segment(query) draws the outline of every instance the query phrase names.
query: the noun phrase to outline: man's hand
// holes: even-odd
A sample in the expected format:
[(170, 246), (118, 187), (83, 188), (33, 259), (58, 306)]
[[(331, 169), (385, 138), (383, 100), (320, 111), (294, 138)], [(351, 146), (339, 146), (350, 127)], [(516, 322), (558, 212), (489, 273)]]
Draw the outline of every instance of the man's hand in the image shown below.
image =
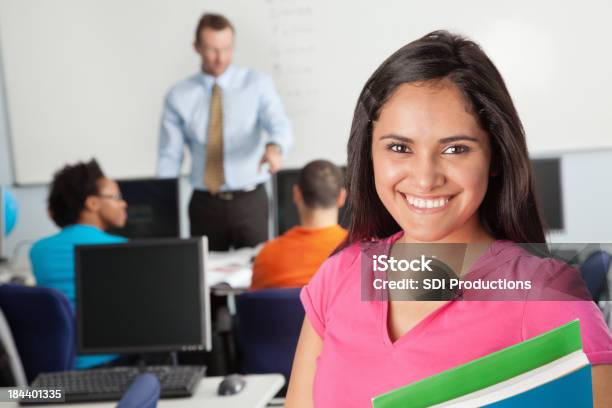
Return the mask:
[(282, 166), (282, 162), (283, 160), (280, 148), (274, 144), (268, 144), (262, 157), (259, 166), (259, 172), (263, 164), (268, 163), (269, 165), (269, 173), (273, 174), (279, 171)]

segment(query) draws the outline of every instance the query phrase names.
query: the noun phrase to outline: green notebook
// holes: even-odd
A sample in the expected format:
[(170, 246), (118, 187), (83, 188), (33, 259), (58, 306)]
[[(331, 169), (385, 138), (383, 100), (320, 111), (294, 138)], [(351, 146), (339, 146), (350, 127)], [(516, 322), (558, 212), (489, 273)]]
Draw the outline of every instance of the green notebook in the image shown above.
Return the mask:
[(372, 402), (373, 408), (426, 407), (454, 399), (499, 383), (547, 364), (567, 355), (582, 349), (579, 321), (575, 320), (538, 336), (430, 377), (399, 388), (373, 398)]

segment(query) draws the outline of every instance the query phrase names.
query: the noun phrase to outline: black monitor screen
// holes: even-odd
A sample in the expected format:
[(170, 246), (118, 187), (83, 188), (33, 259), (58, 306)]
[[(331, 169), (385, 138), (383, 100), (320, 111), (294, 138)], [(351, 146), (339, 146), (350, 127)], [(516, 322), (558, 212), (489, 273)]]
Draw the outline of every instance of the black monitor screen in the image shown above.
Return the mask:
[(127, 204), (127, 222), (124, 228), (112, 230), (111, 233), (133, 239), (144, 238), (180, 237), (179, 200), (179, 194), (178, 179), (140, 179), (138, 180), (119, 180), (118, 185)]
[[(277, 231), (279, 236), (294, 226), (299, 225), (299, 218), (296, 206), (293, 201), (293, 194), (292, 189), (298, 182), (299, 169), (290, 169), (279, 171), (276, 175), (274, 184), (275, 194), (275, 212)], [(339, 209), (339, 224), (347, 228), (350, 220), (346, 205)], [(346, 168), (341, 166), (341, 169), (345, 174)]]
[(549, 230), (562, 230), (564, 227), (561, 178), (560, 159), (556, 158), (548, 159), (535, 159), (531, 161), (534, 172), (535, 186), (538, 202), (544, 219), (545, 227)]
[(208, 291), (204, 279), (204, 264), (207, 245), (205, 239), (194, 239), (184, 240), (149, 240), (122, 244), (77, 246), (76, 253), (77, 290), (77, 340), (79, 353), (83, 353), (176, 351), (210, 348), (210, 328)]

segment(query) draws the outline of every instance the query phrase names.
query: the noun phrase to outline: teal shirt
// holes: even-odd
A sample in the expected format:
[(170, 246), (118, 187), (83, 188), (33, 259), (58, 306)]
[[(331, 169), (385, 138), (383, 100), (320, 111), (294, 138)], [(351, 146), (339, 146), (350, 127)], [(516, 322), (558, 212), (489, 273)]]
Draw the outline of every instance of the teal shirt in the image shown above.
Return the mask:
[[(109, 234), (94, 226), (80, 224), (76, 224), (64, 228), (56, 234), (37, 241), (31, 248), (30, 255), (33, 273), (39, 286), (55, 289), (63, 293), (68, 298), (74, 313), (75, 307), (75, 246), (89, 244), (103, 244), (122, 243), (128, 241), (125, 238)], [(115, 359), (117, 355), (93, 355), (89, 356), (77, 356), (76, 363), (76, 368), (86, 368), (103, 364)]]

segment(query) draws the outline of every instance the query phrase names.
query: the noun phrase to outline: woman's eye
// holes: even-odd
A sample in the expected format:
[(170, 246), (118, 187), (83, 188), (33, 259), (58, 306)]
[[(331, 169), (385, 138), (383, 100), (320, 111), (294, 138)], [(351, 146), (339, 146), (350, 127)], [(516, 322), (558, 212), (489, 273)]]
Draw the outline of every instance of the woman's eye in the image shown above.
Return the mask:
[(386, 147), (390, 150), (397, 153), (409, 153), (410, 151), (409, 147), (405, 144), (395, 143), (391, 143)]
[(451, 145), (444, 149), (443, 152), (445, 154), (459, 154), (468, 152), (470, 150), (468, 146), (462, 145)]

